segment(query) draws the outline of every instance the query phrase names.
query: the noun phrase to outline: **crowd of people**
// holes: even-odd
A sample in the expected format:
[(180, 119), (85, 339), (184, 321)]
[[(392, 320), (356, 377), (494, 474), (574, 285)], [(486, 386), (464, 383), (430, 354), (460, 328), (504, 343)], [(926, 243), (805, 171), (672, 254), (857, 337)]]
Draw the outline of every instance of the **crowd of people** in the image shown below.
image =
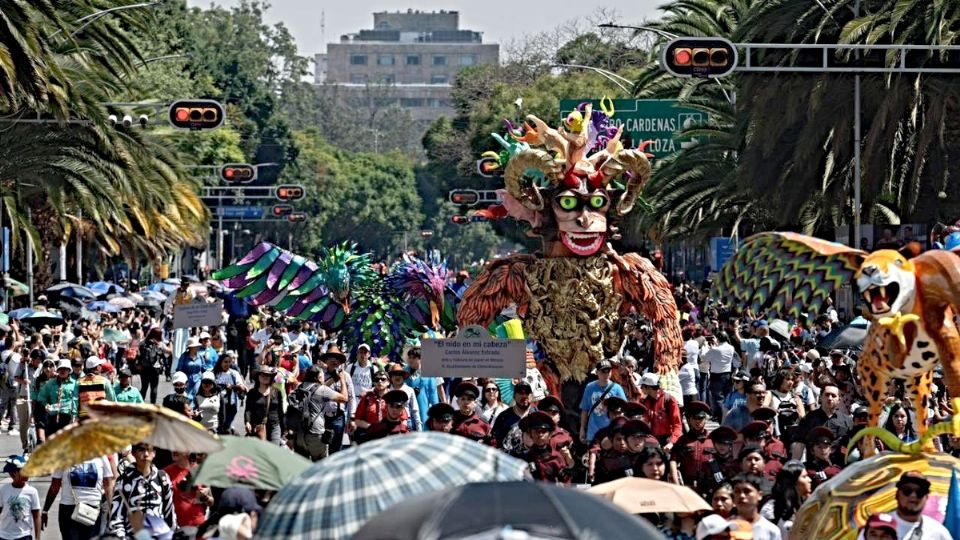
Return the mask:
[[(448, 432), (490, 445), (527, 462), (533, 479), (566, 484), (601, 483), (629, 476), (687, 485), (712, 505), (712, 513), (644, 515), (670, 538), (728, 538), (787, 539), (797, 510), (818, 486), (873, 449), (862, 446), (847, 456), (847, 440), (866, 425), (866, 409), (856, 389), (856, 351), (818, 348), (823, 338), (841, 323), (834, 306), (791, 320), (732, 314), (695, 286), (681, 285), (674, 290), (681, 314), (685, 361), (678, 371), (679, 392), (656, 372), (651, 328), (638, 316), (627, 320), (620, 352), (599, 362), (575, 393), (548, 388), (532, 360), (523, 380), (426, 377), (421, 371), (421, 343), (410, 339), (398, 359), (371, 357), (369, 344), (343, 343), (339, 336), (226, 297), (223, 325), (190, 329), (172, 328), (170, 309), (131, 309), (93, 321), (68, 317), (66, 325), (29, 331), (15, 322), (0, 327), (0, 395), (4, 428), (20, 436), (25, 452), (84, 416), (86, 404), (97, 399), (160, 404), (193, 419), (213, 433), (257, 437), (317, 461), (352, 445), (420, 430)], [(0, 513), (0, 538), (37, 537), (58, 497), (61, 538), (87, 539), (103, 532), (118, 538), (132, 538), (145, 529), (154, 538), (203, 537), (225, 525), (236, 538), (253, 529), (266, 495), (242, 489), (218, 490), (192, 484), (191, 475), (204, 456), (165, 452), (141, 443), (124, 455), (100, 457), (55, 474), (42, 505), (20, 470), (27, 457), (10, 458), (5, 467), (24, 506)], [(949, 539), (943, 527), (920, 514), (930, 488), (926, 478), (905, 475), (898, 484), (896, 513), (873, 516), (863, 538)], [(884, 425), (905, 442), (917, 439), (914, 412), (898, 387), (885, 404)], [(940, 373), (928, 416), (934, 422), (952, 414)], [(940, 450), (960, 457), (960, 441), (950, 436), (936, 442)], [(193, 299), (186, 284), (171, 296), (171, 305)], [(159, 385), (166, 378), (174, 392), (160, 396)], [(125, 339), (104, 340), (106, 332), (120, 332)]]

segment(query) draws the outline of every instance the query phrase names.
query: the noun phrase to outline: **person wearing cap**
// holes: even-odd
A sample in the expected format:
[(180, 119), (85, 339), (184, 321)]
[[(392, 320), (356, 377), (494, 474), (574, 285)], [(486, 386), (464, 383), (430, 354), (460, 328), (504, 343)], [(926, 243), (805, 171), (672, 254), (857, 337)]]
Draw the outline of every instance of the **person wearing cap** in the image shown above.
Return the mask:
[[(794, 370), (795, 374), (795, 385), (794, 392), (799, 396), (807, 411), (814, 409), (819, 399), (819, 395), (820, 389), (812, 382), (812, 375), (814, 371), (813, 365), (820, 362), (819, 354), (814, 348), (806, 352), (804, 361), (797, 364)], [(815, 358), (811, 353), (816, 354)]]
[(419, 405), (413, 389), (406, 384), (406, 379), (409, 374), (400, 363), (389, 363), (385, 368), (389, 381), (389, 389), (403, 390), (408, 394), (409, 398), (407, 405), (407, 421), (410, 431), (423, 431), (423, 426), (421, 416), (419, 412)]
[[(329, 453), (328, 441), (325, 435), (326, 431), (324, 410), (328, 400), (344, 403), (350, 398), (344, 384), (339, 391), (323, 384), (324, 368), (315, 364), (306, 370), (303, 383), (292, 392), (289, 398), (287, 410), (288, 419), (286, 427), (288, 431), (287, 440), (293, 442), (293, 448), (297, 453), (314, 461), (327, 457)], [(360, 433), (351, 440), (362, 441), (362, 437)], [(383, 416), (373, 418), (373, 422), (379, 422)], [(366, 423), (363, 427), (370, 427)]]
[(96, 356), (90, 356), (85, 360), (84, 367), (84, 376), (77, 380), (78, 394), (78, 414), (81, 418), (86, 416), (89, 404), (99, 400), (116, 401), (113, 385), (108, 379), (101, 374), (101, 369), (104, 361)]
[(491, 433), (499, 448), (509, 452), (519, 447), (522, 442), (522, 436), (518, 427), (520, 420), (534, 410), (531, 400), (533, 391), (531, 385), (522, 379), (513, 386), (514, 400), (512, 406), (497, 415), (492, 427)]
[(356, 393), (361, 396), (370, 391), (375, 387), (373, 378), (378, 369), (371, 361), (371, 349), (369, 345), (365, 343), (361, 343), (357, 347), (353, 357), (353, 361), (349, 362), (345, 368), (352, 379)]
[(585, 387), (580, 404), (581, 419), (580, 428), (580, 440), (585, 444), (593, 440), (600, 429), (611, 423), (603, 402), (606, 398), (617, 397), (625, 401), (627, 397), (622, 386), (610, 380), (613, 364), (608, 360), (601, 360), (596, 367), (597, 379), (588, 383)]
[(612, 445), (612, 429), (614, 422), (624, 416), (622, 410), (627, 401), (615, 396), (606, 398), (602, 403), (607, 412), (609, 423), (607, 426), (598, 430), (593, 440), (590, 441), (591, 449), (598, 451), (602, 449), (609, 449)]
[(194, 404), (194, 409), (199, 415), (198, 422), (211, 433), (218, 433), (223, 411), (223, 404), (221, 394), (216, 382), (216, 375), (211, 371), (206, 371), (202, 374), (200, 389), (195, 397)]
[(212, 370), (219, 360), (219, 352), (211, 345), (212, 341), (210, 333), (204, 331), (199, 334), (199, 339), (201, 347), (198, 353), (202, 361), (203, 370), (206, 371)]
[[(701, 401), (692, 401), (684, 409), (684, 413), (687, 419), (689, 430), (678, 438), (670, 454), (671, 462), (671, 476), (675, 476), (675, 472), (680, 473), (684, 484), (699, 492), (698, 482), (709, 471), (709, 464), (712, 459), (711, 451), (714, 444), (707, 438), (706, 423), (710, 415), (710, 405)], [(679, 481), (678, 477), (672, 480)]]
[(457, 405), (457, 409), (454, 414), (453, 423), (451, 433), (463, 436), (478, 442), (489, 444), (495, 443), (491, 436), (491, 426), (482, 419), (477, 411), (480, 392), (478, 387), (473, 383), (465, 381), (457, 385), (454, 391)]
[(741, 432), (744, 442), (744, 448), (749, 447), (759, 447), (763, 460), (763, 470), (761, 471), (764, 477), (773, 482), (784, 464), (779, 458), (772, 455), (767, 449), (767, 444), (771, 436), (769, 432), (770, 428), (768, 422), (757, 420), (746, 425)]
[[(843, 439), (853, 427), (852, 418), (840, 408), (841, 400), (840, 391), (836, 385), (829, 384), (822, 387), (820, 397), (820, 407), (811, 411), (801, 419), (797, 427), (797, 433), (808, 434), (816, 427), (825, 426), (833, 432), (835, 439)], [(804, 450), (803, 440), (792, 442), (791, 448), (792, 458), (799, 460)]]
[[(923, 513), (928, 501), (931, 483), (920, 471), (907, 471), (902, 474), (896, 484), (896, 511), (889, 514), (896, 525), (897, 538), (905, 540), (952, 540), (952, 534), (937, 520), (928, 516)], [(862, 540), (866, 538), (862, 530), (857, 540)]]
[(451, 405), (444, 403), (439, 403), (428, 409), (428, 415), (427, 430), (432, 431), (450, 433), (453, 427), (453, 421), (455, 410)]
[(143, 403), (144, 401), (138, 389), (131, 385), (132, 374), (128, 368), (124, 367), (118, 371), (119, 379), (114, 388), (115, 397), (117, 402), (122, 403)]
[(865, 540), (899, 540), (897, 523), (892, 516), (886, 513), (873, 513), (868, 519), (864, 527), (860, 530), (859, 537)]
[(641, 402), (647, 409), (647, 415), (653, 435), (660, 442), (665, 452), (670, 453), (676, 442), (682, 434), (683, 426), (678, 402), (675, 398), (660, 389), (659, 382), (659, 376), (653, 373), (646, 373), (641, 380), (641, 387), (644, 397)]
[(408, 373), (405, 384), (414, 390), (417, 407), (421, 417), (421, 424), (425, 425), (427, 420), (427, 411), (432, 405), (446, 401), (446, 396), (442, 388), (443, 378), (423, 376), (420, 370), (421, 364), (421, 343), (419, 339), (409, 341), (405, 351), (406, 364), (405, 369)]
[(711, 514), (702, 518), (697, 525), (695, 536), (696, 540), (729, 540), (731, 537), (730, 532), (737, 529), (737, 523), (729, 521), (716, 514)]
[(328, 450), (331, 455), (342, 449), (345, 431), (354, 432), (357, 426), (354, 421), (357, 405), (357, 396), (352, 379), (342, 368), (347, 356), (333, 343), (317, 358), (326, 368), (324, 383), (338, 392), (345, 390), (348, 396), (347, 403), (340, 403), (332, 400), (327, 402), (324, 408), (325, 424), (326, 430), (331, 433), (328, 445)]
[(282, 436), (286, 433), (285, 422), (285, 416), (283, 412), (283, 396), (274, 383), (277, 372), (277, 368), (266, 365), (260, 365), (257, 384), (247, 392), (244, 414), (245, 429), (247, 436), (255, 436), (261, 439), (278, 445), (282, 443)]
[(77, 382), (72, 379), (72, 365), (69, 360), (61, 359), (56, 367), (56, 378), (48, 381), (41, 389), (36, 401), (42, 406), (45, 413), (44, 433), (47, 438), (71, 423), (77, 414), (78, 394)]
[(27, 462), (27, 456), (13, 455), (6, 459), (3, 471), (11, 476), (12, 483), (0, 486), (0, 538), (13, 540), (34, 539), (40, 540), (41, 536), (41, 507), (38, 489), (28, 484), (28, 477), (21, 472)]
[(782, 540), (781, 532), (779, 528), (761, 515), (760, 510), (760, 503), (764, 496), (766, 482), (762, 477), (755, 474), (743, 474), (733, 478), (733, 496), (738, 518), (743, 520), (752, 525), (753, 540)]
[(746, 404), (747, 398), (746, 391), (746, 386), (750, 378), (748, 374), (742, 370), (738, 370), (731, 375), (732, 389), (726, 396), (722, 404), (722, 414), (721, 418), (725, 417), (731, 410), (742, 404)]
[(542, 411), (535, 411), (523, 418), (519, 424), (527, 442), (523, 451), (517, 454), (518, 458), (528, 463), (529, 470), (534, 479), (541, 481), (568, 484), (571, 479), (570, 470), (573, 464), (573, 460), (568, 446), (561, 449), (555, 449), (550, 443), (552, 434), (556, 428), (556, 424), (549, 414)]
[(740, 473), (741, 465), (733, 451), (738, 434), (731, 428), (724, 426), (719, 426), (709, 433), (708, 437), (712, 447), (706, 451), (710, 457), (706, 467), (701, 470), (701, 474), (697, 481), (698, 492), (708, 500), (713, 492), (718, 488)]
[(840, 473), (841, 468), (831, 462), (831, 456), (836, 438), (832, 431), (823, 426), (812, 429), (806, 436), (808, 459), (804, 463), (808, 473), (813, 482), (814, 489), (831, 478)]
[[(387, 404), (382, 397), (391, 389), (388, 374), (381, 370), (377, 369), (372, 376), (373, 385), (372, 389), (363, 394), (359, 400), (354, 418), (356, 428), (351, 435), (351, 439), (363, 440), (366, 430), (383, 419), (386, 413)], [(410, 415), (406, 408), (402, 416), (403, 421), (409, 421)], [(453, 410), (451, 406), (451, 420)]]
[(769, 407), (760, 407), (751, 413), (754, 421), (759, 421), (764, 423), (764, 429), (757, 433), (763, 437), (762, 441), (757, 438), (764, 450), (765, 457), (769, 460), (773, 460), (782, 463), (784, 463), (789, 460), (789, 453), (786, 445), (779, 437), (774, 434), (773, 427), (773, 423), (777, 415), (777, 411)]
[(563, 414), (563, 406), (561, 401), (557, 398), (553, 396), (547, 396), (537, 404), (537, 410), (544, 412), (552, 419), (556, 427), (551, 435), (550, 442), (551, 446), (556, 450), (560, 450), (564, 448), (568, 448), (572, 446), (574, 442), (572, 435), (565, 429), (561, 425)]
[(383, 419), (379, 422), (371, 426), (367, 429), (364, 442), (383, 438), (388, 436), (404, 434), (410, 431), (407, 424), (403, 417), (410, 396), (402, 390), (395, 389), (389, 391), (384, 394), (383, 398), (386, 403), (386, 413)]
[(609, 441), (607, 447), (601, 447), (598, 443), (590, 446), (587, 468), (588, 480), (593, 484), (599, 484), (628, 476), (633, 476), (640, 473), (634, 467), (635, 455), (629, 452), (627, 440), (622, 427), (626, 425), (627, 420), (621, 417), (616, 417), (605, 429), (605, 437)]
[(203, 371), (203, 360), (199, 354), (202, 347), (200, 340), (196, 337), (190, 337), (186, 343), (186, 349), (178, 360), (174, 369), (178, 372), (184, 373), (188, 378), (186, 394), (188, 398), (193, 399), (199, 389), (201, 376)]

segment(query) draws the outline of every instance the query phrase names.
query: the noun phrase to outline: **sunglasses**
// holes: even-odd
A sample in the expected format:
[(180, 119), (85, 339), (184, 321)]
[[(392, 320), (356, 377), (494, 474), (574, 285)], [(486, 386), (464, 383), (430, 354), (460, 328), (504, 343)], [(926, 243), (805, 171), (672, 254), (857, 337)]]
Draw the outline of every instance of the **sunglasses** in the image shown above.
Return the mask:
[(500, 390), (496, 387), (491, 387), (483, 389), (486, 392), (495, 392)]
[(928, 490), (922, 488), (916, 487), (911, 487), (905, 486), (900, 488), (899, 487), (899, 492), (908, 497), (915, 495), (921, 498), (927, 496)]
[(388, 379), (385, 377), (378, 377), (373, 380), (376, 382), (386, 382)]

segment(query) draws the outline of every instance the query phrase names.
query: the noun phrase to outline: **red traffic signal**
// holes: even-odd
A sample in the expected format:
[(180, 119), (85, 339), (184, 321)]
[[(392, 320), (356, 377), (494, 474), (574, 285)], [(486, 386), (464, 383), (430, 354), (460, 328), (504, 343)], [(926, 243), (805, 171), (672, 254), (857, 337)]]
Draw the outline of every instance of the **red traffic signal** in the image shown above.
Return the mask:
[(736, 47), (728, 40), (714, 37), (690, 38), (685, 37), (672, 40), (662, 49), (661, 65), (664, 69), (675, 76), (686, 77), (721, 77), (730, 74), (736, 68), (738, 59)]
[(246, 183), (251, 182), (256, 179), (257, 173), (256, 167), (248, 164), (233, 164), (227, 164), (221, 167), (220, 174), (221, 179), (229, 183)]
[(292, 223), (295, 222), (303, 222), (307, 220), (307, 214), (304, 212), (293, 212), (287, 215), (287, 220)]
[(293, 205), (284, 204), (273, 206), (271, 210), (272, 215), (276, 217), (282, 217), (290, 215), (293, 213), (294, 209)]
[(171, 105), (168, 112), (170, 124), (177, 128), (193, 130), (212, 129), (219, 127), (224, 122), (225, 114), (223, 106), (218, 102), (211, 100), (176, 100)]
[(477, 204), (480, 200), (480, 196), (478, 192), (474, 190), (454, 190), (449, 193), (449, 199), (453, 204), (467, 206), (472, 206)]
[(470, 218), (467, 216), (459, 215), (455, 215), (451, 217), (451, 223), (461, 225), (470, 223)]
[(283, 201), (294, 201), (303, 199), (305, 195), (305, 191), (302, 185), (282, 185), (277, 187), (276, 194), (277, 199)]

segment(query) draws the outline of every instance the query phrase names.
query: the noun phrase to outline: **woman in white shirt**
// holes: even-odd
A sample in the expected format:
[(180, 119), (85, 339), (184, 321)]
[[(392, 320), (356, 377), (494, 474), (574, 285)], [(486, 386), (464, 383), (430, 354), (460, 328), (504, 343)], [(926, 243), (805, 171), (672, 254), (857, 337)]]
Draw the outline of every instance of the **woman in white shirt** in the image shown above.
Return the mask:
[(105, 457), (99, 457), (54, 473), (43, 505), (42, 522), (46, 525), (48, 512), (58, 494), (62, 491), (58, 513), (60, 537), (65, 540), (85, 540), (98, 537), (100, 533), (100, 523), (109, 517), (109, 509), (105, 513), (102, 509), (95, 525), (85, 526), (75, 521), (71, 518), (78, 499), (84, 503), (97, 508), (103, 508), (103, 501), (111, 502), (116, 474), (113, 467)]
[(222, 406), (221, 395), (216, 383), (216, 377), (212, 371), (207, 371), (202, 375), (200, 388), (195, 398), (195, 409), (200, 415), (200, 422), (203, 427), (213, 433), (217, 433), (220, 426), (220, 418)]
[(482, 409), (480, 413), (481, 418), (492, 426), (496, 418), (502, 411), (508, 409), (507, 405), (502, 402), (499, 388), (493, 380), (489, 380), (483, 386)]

